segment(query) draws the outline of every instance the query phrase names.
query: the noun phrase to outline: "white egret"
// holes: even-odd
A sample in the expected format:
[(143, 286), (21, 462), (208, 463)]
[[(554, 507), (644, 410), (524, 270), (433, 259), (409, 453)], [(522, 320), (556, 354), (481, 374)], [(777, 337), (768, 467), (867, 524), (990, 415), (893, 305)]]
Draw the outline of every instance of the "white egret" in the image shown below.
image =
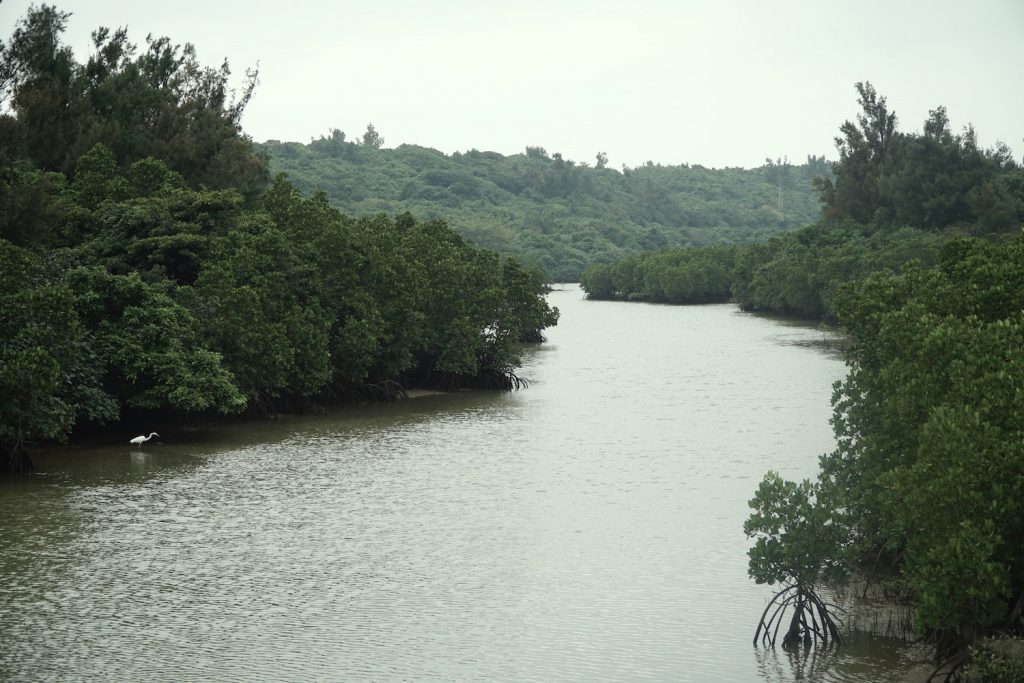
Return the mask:
[(141, 447), (143, 443), (149, 440), (154, 436), (160, 436), (156, 432), (152, 432), (148, 437), (141, 435), (131, 439), (130, 442), (132, 444)]

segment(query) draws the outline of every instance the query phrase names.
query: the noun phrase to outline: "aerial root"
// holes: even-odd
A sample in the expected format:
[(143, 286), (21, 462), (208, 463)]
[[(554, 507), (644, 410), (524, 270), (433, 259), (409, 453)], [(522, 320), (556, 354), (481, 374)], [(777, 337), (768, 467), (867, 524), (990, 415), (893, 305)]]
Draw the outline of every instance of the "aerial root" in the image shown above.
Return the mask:
[(926, 679), (926, 683), (951, 683), (962, 680), (965, 665), (969, 662), (969, 653), (965, 650), (956, 652), (939, 663), (930, 676)]
[(839, 626), (842, 622), (836, 614), (839, 608), (832, 603), (827, 603), (812, 589), (796, 583), (785, 587), (774, 595), (762, 613), (753, 641), (754, 645), (775, 646), (782, 626), (787, 621), (785, 617), (788, 610), (792, 609), (787, 628), (783, 636), (782, 647), (788, 648), (802, 644), (806, 647), (817, 644), (841, 643), (842, 639)]

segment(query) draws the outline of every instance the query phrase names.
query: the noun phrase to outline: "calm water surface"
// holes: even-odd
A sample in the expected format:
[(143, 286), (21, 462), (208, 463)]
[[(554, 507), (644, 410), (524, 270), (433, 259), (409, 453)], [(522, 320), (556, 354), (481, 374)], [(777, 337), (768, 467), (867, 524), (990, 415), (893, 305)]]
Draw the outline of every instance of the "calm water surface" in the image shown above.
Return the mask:
[(742, 524), (758, 480), (770, 468), (792, 479), (814, 476), (817, 456), (831, 448), (830, 386), (845, 373), (841, 361), (822, 347), (825, 332), (741, 313), (731, 305), (676, 307), (584, 301), (577, 288), (551, 294), (563, 317), (544, 346), (527, 351), (522, 374), (532, 382), (524, 392), (445, 395), (264, 423), (169, 433), (137, 450), (125, 442), (148, 425), (111, 436), (112, 445), (51, 452), (33, 476), (0, 483), (0, 680), (214, 681), (287, 680), (455, 680), (898, 681), (920, 653), (893, 641), (861, 636), (832, 656), (793, 657), (751, 647), (752, 631), (771, 591), (748, 580)]

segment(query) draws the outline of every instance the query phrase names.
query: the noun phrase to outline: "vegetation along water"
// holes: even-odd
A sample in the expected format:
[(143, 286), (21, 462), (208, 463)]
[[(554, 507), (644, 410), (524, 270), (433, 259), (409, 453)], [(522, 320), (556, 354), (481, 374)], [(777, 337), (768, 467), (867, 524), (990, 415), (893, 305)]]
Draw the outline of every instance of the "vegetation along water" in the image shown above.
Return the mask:
[(591, 297), (683, 303), (735, 299), (743, 307), (839, 321), (848, 337), (848, 374), (832, 398), (836, 448), (822, 458), (817, 480), (787, 481), (772, 472), (759, 485), (745, 529), (756, 541), (750, 555), (750, 574), (759, 582), (781, 585), (780, 605), (793, 607), (785, 633), (791, 644), (828, 636), (830, 615), (813, 599), (816, 587), (840, 584), (852, 576), (886, 583), (913, 606), (916, 629), (936, 645), (937, 676), (959, 676), (974, 653), (973, 679), (1010, 680), (1024, 677), (1024, 660), (1008, 658), (981, 645), (988, 633), (1019, 633), (1024, 625), (1024, 510), (1024, 307), (1024, 173), (1006, 148), (979, 150), (971, 130), (953, 136), (943, 108), (932, 111), (921, 135), (898, 132), (895, 116), (870, 84), (858, 84), (862, 114), (842, 126), (832, 178), (819, 181), (824, 209), (820, 222), (758, 245), (654, 253), (589, 268), (582, 280)]
[(768, 466), (793, 479), (813, 475), (817, 455), (832, 448), (828, 397), (844, 366), (829, 346), (835, 336), (813, 326), (740, 313), (733, 305), (674, 307), (586, 301), (577, 287), (550, 294), (563, 316), (544, 344), (526, 351), (520, 373), (531, 381), (526, 391), (450, 393), (267, 421), (162, 434), (139, 449), (121, 441), (48, 450), (34, 474), (0, 481), (3, 610), (0, 614), (0, 678), (7, 680), (562, 680), (879, 681), (916, 670), (929, 653), (899, 640), (856, 633), (830, 657), (751, 647), (753, 627), (771, 592), (746, 578), (746, 540), (741, 529), (751, 492)]
[(558, 313), (545, 303), (542, 275), (510, 258), (473, 247), (439, 220), (418, 220), (409, 215), (349, 218), (328, 205), (323, 195), (305, 197), (281, 176), (270, 182), (265, 162), (237, 126), (256, 76), (235, 101), (228, 96), (228, 69), (201, 68), (192, 49), (151, 37), (137, 56), (123, 31), (96, 31), (94, 54), (82, 65), (59, 40), (67, 15), (43, 5), (21, 21), (3, 54), (4, 88), (13, 112), (0, 118), (0, 300), (3, 365), (0, 374), (0, 467), (13, 471), (30, 467), (30, 446), (121, 420), (143, 420), (154, 415), (265, 414), (342, 401), (393, 397), (408, 388), (515, 387), (520, 345), (556, 322)]
[[(861, 112), (839, 129), (837, 162), (769, 160), (760, 169), (644, 166), (613, 171), (602, 153), (591, 168), (534, 146), (510, 157), (475, 150), (450, 156), (411, 145), (387, 151), (372, 124), (359, 140), (335, 131), (307, 145), (273, 141), (255, 146), (238, 124), (258, 78), (254, 72), (233, 92), (228, 67), (204, 68), (192, 47), (149, 36), (140, 50), (122, 30), (98, 29), (84, 64), (61, 40), (69, 15), (46, 4), (29, 10), (0, 51), (0, 469), (4, 473), (3, 524), (3, 678), (68, 677), (92, 665), (95, 678), (226, 675), (253, 665), (287, 678), (302, 659), (308, 677), (682, 677), (867, 680), (907, 670), (919, 653), (847, 629), (851, 580), (911, 606), (915, 631), (930, 642), (939, 676), (1012, 681), (1023, 669), (990, 635), (1019, 634), (1024, 624), (1024, 236), (1024, 172), (1006, 146), (981, 150), (972, 129), (953, 133), (943, 107), (932, 110), (920, 133), (906, 133), (870, 82), (856, 85)], [(741, 308), (840, 324), (848, 372), (832, 392), (831, 435), (824, 387), (841, 378), (835, 359), (779, 342), (780, 324), (736, 311)], [(334, 414), (328, 407), (405, 398), (410, 390), (513, 389), (536, 385), (522, 393), (463, 392)], [(210, 419), (322, 413), (318, 418), (209, 431)], [(96, 443), (137, 424), (119, 446), (37, 452), (57, 442)], [(547, 290), (547, 281), (579, 276), (591, 302)], [(754, 585), (736, 578), (734, 558), (746, 549)], [(577, 312), (576, 328), (557, 329), (560, 302)], [(129, 455), (128, 437), (160, 432)], [(625, 302), (713, 304), (699, 307), (631, 306)], [(817, 408), (782, 418), (807, 400)]]

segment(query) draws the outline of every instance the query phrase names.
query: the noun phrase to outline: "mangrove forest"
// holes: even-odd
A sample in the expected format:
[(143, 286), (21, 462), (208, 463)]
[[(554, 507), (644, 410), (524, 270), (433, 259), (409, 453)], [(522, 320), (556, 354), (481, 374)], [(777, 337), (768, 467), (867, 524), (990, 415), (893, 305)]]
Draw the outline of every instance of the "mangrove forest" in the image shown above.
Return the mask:
[(45, 4), (28, 11), (0, 53), (0, 279), (0, 470), (28, 468), (32, 446), (133, 416), (264, 414), (318, 404), (394, 396), (409, 388), (516, 387), (523, 381), (515, 375), (522, 341), (536, 341), (559, 317), (542, 298), (547, 289), (540, 272), (513, 259), (475, 247), (440, 220), (420, 220), (408, 214), (349, 217), (329, 205), (325, 194), (304, 195), (282, 175), (271, 178), (267, 162), (238, 124), (257, 80), (251, 71), (238, 91), (229, 88), (230, 67), (203, 67), (193, 47), (150, 36), (142, 47), (130, 43), (125, 30), (96, 29), (89, 60), (79, 63), (61, 39), (69, 15)]
[(971, 127), (954, 135), (942, 106), (932, 111), (921, 133), (901, 133), (895, 113), (869, 83), (858, 83), (860, 115), (841, 126), (832, 173), (816, 182), (823, 206), (820, 221), (762, 244), (662, 251), (591, 266), (582, 278), (590, 297), (676, 303), (734, 301), (744, 308), (836, 322), (845, 334), (848, 376), (835, 387), (832, 422), (838, 447), (821, 457), (817, 481), (791, 482), (770, 471), (756, 491), (744, 530), (753, 540), (748, 571), (757, 582), (781, 586), (757, 628), (755, 641), (788, 645), (837, 641), (836, 616), (820, 592), (851, 579), (883, 583), (914, 606), (914, 627), (936, 645), (936, 681), (969, 673), (974, 680), (1020, 680), (1021, 663), (986, 650), (984, 636), (1024, 630), (1024, 422), (1024, 171), (1005, 146), (980, 150)]

